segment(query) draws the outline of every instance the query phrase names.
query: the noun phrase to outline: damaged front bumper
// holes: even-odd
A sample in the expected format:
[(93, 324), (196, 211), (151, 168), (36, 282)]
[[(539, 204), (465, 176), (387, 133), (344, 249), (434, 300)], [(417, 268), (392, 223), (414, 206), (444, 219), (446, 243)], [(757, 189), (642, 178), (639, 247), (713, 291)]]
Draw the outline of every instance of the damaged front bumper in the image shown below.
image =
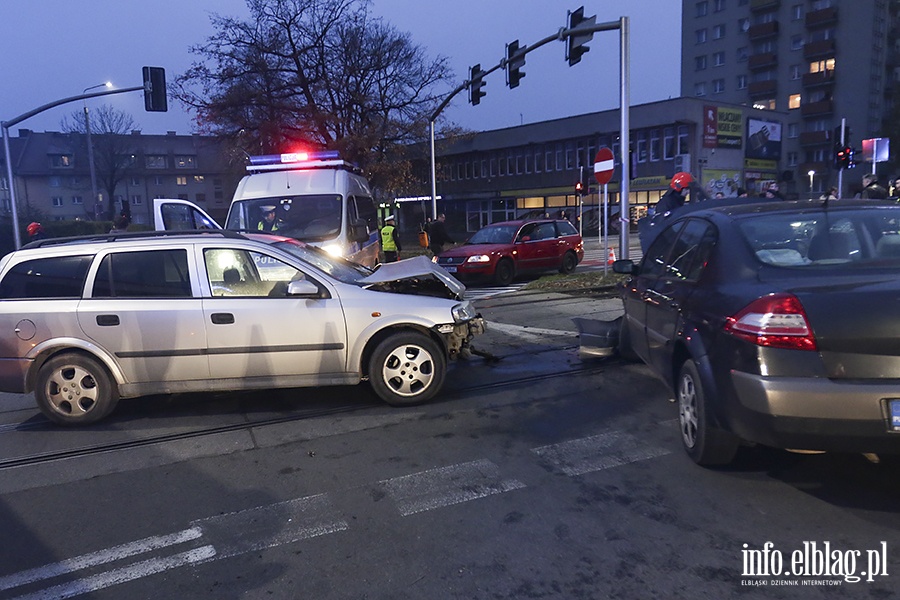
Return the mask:
[(483, 334), (486, 328), (486, 324), (483, 318), (479, 314), (477, 316), (465, 322), (456, 324), (448, 324), (440, 326), (438, 330), (443, 336), (447, 344), (449, 358), (453, 360), (461, 357), (466, 358), (471, 352), (471, 343), (475, 336)]

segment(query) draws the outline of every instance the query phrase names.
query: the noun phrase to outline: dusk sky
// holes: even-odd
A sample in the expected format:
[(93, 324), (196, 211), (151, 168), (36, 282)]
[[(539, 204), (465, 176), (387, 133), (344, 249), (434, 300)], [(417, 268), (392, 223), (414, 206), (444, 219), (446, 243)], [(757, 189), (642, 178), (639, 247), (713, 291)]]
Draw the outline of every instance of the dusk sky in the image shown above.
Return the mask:
[[(8, 121), (45, 104), (82, 93), (85, 88), (108, 81), (121, 88), (140, 86), (142, 66), (163, 66), (170, 81), (198, 58), (187, 49), (205, 40), (212, 32), (209, 15), (247, 17), (245, 0), (157, 0), (148, 3), (131, 0), (3, 0), (4, 16), (0, 44), (0, 120)], [(586, 16), (597, 15), (597, 23), (614, 22), (624, 15), (630, 17), (631, 97), (633, 105), (677, 96), (679, 91), (681, 3), (674, 0), (565, 1), (561, 0), (373, 0), (372, 12), (406, 33), (431, 56), (446, 55), (459, 83), (468, 77), (468, 68), (479, 62), (484, 70), (497, 64), (505, 54), (505, 44), (518, 39), (521, 46), (532, 45), (566, 27), (568, 11), (584, 5)], [(596, 34), (580, 64), (570, 68), (565, 61), (565, 42), (554, 41), (528, 54), (520, 87), (509, 91), (500, 69), (487, 78), (486, 95), (478, 106), (469, 105), (465, 91), (457, 96), (444, 115), (464, 127), (477, 130), (493, 129), (619, 107), (619, 32), (609, 31)], [(142, 93), (136, 92), (89, 100), (89, 108), (105, 102), (129, 113), (143, 133), (191, 133), (191, 119), (172, 98), (167, 113), (145, 113)], [(47, 131), (60, 130), (60, 121), (83, 106), (78, 102), (54, 108), (12, 127), (11, 136), (20, 128)]]

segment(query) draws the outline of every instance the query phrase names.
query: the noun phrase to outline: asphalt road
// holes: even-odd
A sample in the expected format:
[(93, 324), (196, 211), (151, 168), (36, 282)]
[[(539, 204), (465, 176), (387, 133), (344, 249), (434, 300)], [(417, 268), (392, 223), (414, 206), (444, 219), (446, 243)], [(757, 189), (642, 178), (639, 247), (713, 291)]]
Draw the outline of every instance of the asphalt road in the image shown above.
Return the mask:
[[(27, 397), (0, 396), (0, 598), (367, 598), (371, 599), (674, 598), (891, 598), (900, 574), (900, 465), (892, 459), (875, 465), (858, 455), (803, 456), (757, 448), (742, 449), (735, 465), (718, 471), (695, 467), (681, 451), (675, 409), (665, 388), (641, 365), (580, 357), (572, 317), (613, 318), (621, 312), (617, 298), (520, 292), (481, 297), (477, 304), (492, 326), (477, 346), (484, 356), (453, 365), (441, 397), (424, 406), (398, 410), (381, 404), (366, 386), (276, 392), (156, 397), (122, 403), (110, 419), (87, 429), (69, 430), (49, 427)], [(784, 575), (784, 569), (805, 570), (809, 575)]]

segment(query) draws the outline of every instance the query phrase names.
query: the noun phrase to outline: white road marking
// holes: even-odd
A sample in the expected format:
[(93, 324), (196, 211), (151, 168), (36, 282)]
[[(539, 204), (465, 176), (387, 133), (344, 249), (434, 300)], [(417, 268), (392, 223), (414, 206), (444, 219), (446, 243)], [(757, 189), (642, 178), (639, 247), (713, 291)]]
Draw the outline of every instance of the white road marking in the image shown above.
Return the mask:
[(81, 570), (159, 549), (183, 543), (201, 537), (202, 532), (197, 526), (173, 534), (150, 537), (70, 559), (17, 573), (0, 578), (0, 591), (22, 586), (34, 582), (72, 573)]
[(574, 331), (560, 330), (514, 325), (491, 321), (486, 324), (489, 331), (497, 331), (510, 336), (533, 342), (542, 342), (546, 336), (569, 337), (574, 338), (578, 338), (578, 333)]
[(132, 565), (86, 577), (69, 583), (62, 584), (19, 597), (15, 600), (61, 600), (93, 592), (183, 566), (209, 560), (215, 556), (215, 549), (211, 546), (205, 546), (163, 558), (149, 559)]
[(339, 516), (333, 507), (326, 493), (313, 496), (294, 499), (195, 521), (191, 524), (203, 530), (204, 542), (212, 544), (218, 549), (216, 559), (230, 557), (349, 529), (347, 522)]
[(549, 463), (555, 468), (570, 476), (579, 475), (670, 454), (670, 451), (649, 445), (628, 434), (617, 432), (610, 432), (589, 437), (531, 449), (531, 451)]
[(525, 487), (525, 484), (513, 479), (500, 481), (500, 468), (490, 461), (483, 459), (476, 461), (444, 467), (382, 481), (381, 484), (396, 503), (401, 514), (406, 516), (442, 507), (461, 503)]

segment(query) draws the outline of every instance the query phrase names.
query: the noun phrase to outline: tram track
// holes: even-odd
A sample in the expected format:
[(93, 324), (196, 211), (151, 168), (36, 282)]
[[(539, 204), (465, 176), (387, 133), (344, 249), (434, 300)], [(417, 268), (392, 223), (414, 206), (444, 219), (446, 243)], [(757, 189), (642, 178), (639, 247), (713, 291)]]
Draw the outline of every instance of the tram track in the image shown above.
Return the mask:
[[(362, 403), (357, 402), (311, 410), (300, 410), (287, 415), (250, 420), (229, 424), (198, 428), (179, 432), (148, 436), (135, 439), (96, 444), (0, 459), (0, 471), (78, 458), (136, 449), (181, 441), (208, 437), (330, 416), (350, 414), (379, 406), (380, 402)], [(615, 360), (605, 360), (600, 363), (512, 379), (483, 383), (444, 391), (442, 398), (465, 397), (486, 391), (532, 385), (539, 382), (564, 377), (601, 373), (619, 363)], [(49, 430), (55, 427), (48, 422), (17, 424), (23, 429), (35, 429), (42, 425)], [(6, 428), (7, 433), (21, 430)]]

